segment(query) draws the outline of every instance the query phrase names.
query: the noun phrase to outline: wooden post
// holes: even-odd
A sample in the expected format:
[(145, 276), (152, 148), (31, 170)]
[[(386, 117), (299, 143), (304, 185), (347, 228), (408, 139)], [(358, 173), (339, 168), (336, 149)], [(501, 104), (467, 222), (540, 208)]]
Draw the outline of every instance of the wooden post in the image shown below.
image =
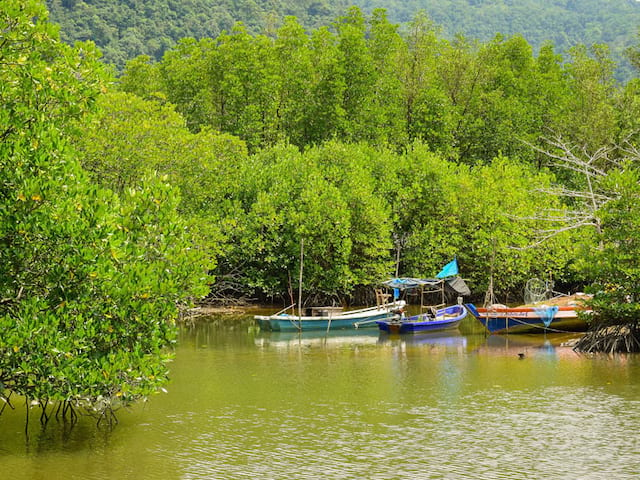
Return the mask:
[(298, 327), (301, 331), (302, 323), (301, 325), (302, 309), (302, 292), (303, 272), (304, 250), (304, 240), (302, 237), (301, 242), (300, 264), (299, 281), (299, 290), (298, 301), (299, 325)]

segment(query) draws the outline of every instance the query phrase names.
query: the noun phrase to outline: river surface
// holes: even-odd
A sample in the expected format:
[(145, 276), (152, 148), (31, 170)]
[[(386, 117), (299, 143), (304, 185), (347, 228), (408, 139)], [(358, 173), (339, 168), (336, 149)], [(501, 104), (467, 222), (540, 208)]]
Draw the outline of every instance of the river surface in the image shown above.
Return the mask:
[(43, 431), (33, 414), (25, 437), (24, 408), (6, 409), (0, 419), (0, 470), (4, 479), (335, 479), (639, 479), (640, 470), (640, 356), (581, 356), (561, 344), (567, 336), (486, 336), (463, 324), (462, 333), (434, 336), (388, 337), (370, 329), (329, 334), (270, 334), (259, 332), (249, 316), (212, 318), (181, 329), (168, 392), (152, 396), (147, 403), (117, 412), (119, 424), (111, 430), (86, 417), (72, 428), (52, 421)]

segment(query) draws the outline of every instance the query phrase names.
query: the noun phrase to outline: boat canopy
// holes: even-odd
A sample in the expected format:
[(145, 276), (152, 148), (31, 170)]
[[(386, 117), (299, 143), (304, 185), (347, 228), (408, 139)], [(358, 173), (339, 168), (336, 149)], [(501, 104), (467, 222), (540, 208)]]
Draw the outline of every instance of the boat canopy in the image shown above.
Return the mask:
[(394, 278), (381, 283), (390, 288), (396, 288), (401, 290), (418, 288), (425, 286), (438, 286), (442, 283), (442, 279), (425, 279), (406, 277), (400, 278)]
[(382, 284), (389, 288), (404, 290), (419, 288), (440, 288), (444, 285), (446, 289), (451, 291), (457, 295), (467, 296), (472, 293), (462, 278), (456, 276), (442, 279), (438, 278), (427, 279), (406, 277), (395, 278), (382, 282)]

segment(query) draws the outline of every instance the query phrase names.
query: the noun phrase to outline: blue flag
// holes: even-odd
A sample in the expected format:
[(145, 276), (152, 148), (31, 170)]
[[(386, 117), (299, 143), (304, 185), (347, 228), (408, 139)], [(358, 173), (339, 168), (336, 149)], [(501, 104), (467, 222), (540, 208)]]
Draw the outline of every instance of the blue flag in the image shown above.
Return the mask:
[(452, 261), (445, 265), (442, 269), (436, 276), (436, 278), (446, 278), (452, 276), (458, 275), (458, 267), (457, 260), (455, 257)]

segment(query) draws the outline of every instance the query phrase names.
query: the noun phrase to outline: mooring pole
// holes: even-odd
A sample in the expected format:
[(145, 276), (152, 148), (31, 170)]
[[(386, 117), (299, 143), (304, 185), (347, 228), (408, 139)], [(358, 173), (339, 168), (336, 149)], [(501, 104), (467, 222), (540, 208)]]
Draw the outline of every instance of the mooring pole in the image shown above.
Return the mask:
[(303, 272), (304, 250), (304, 240), (305, 239), (301, 238), (300, 264), (299, 281), (299, 296), (298, 301), (299, 325), (298, 327), (300, 331), (302, 326), (301, 320), (302, 322), (302, 294)]

